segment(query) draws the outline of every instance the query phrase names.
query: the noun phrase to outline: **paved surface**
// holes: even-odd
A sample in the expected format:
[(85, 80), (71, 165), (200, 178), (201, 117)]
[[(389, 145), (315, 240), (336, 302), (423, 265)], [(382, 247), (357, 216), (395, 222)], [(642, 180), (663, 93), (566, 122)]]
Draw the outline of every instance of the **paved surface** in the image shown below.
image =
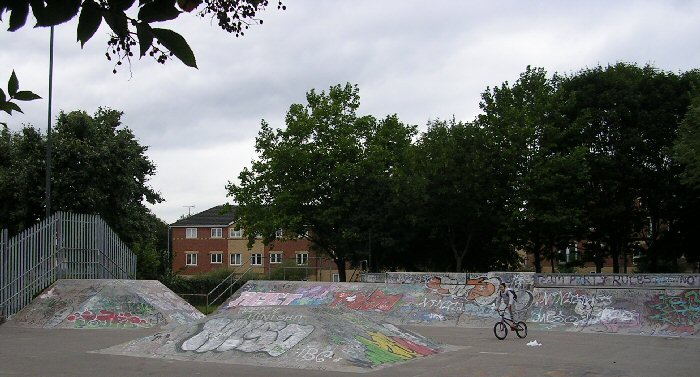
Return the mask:
[[(531, 331), (526, 339), (519, 339), (510, 335), (503, 341), (497, 341), (490, 329), (477, 329), (409, 326), (411, 330), (424, 335), (440, 343), (461, 346), (459, 350), (440, 354), (362, 375), (407, 377), (416, 376), (550, 376), (554, 377), (635, 376), (697, 376), (700, 369), (700, 341), (695, 338), (672, 338), (560, 332), (543, 332)], [(140, 329), (129, 331), (98, 329), (91, 330), (22, 328), (5, 324), (0, 327), (0, 376), (189, 376), (249, 376), (253, 377), (286, 376), (352, 376), (358, 373), (276, 368), (257, 366), (119, 356), (92, 352), (156, 333), (155, 329)], [(529, 348), (526, 343), (536, 339), (542, 346)]]

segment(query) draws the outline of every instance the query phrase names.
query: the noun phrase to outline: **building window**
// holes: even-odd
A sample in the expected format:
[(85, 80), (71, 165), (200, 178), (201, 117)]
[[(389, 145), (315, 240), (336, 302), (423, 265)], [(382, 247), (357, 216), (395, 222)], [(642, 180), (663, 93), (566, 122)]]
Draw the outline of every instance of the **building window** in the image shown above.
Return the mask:
[(186, 228), (186, 238), (197, 238), (197, 228)]
[(229, 238), (242, 238), (243, 236), (243, 231), (242, 229), (238, 229), (238, 230), (233, 228), (229, 228)]
[(282, 229), (278, 229), (275, 233), (276, 238), (282, 238), (284, 234)]
[(282, 263), (282, 258), (283, 254), (278, 252), (271, 252), (270, 255), (270, 263), (275, 263), (277, 264)]
[(297, 265), (307, 265), (308, 263), (308, 253), (304, 253), (306, 252), (302, 253), (297, 253), (296, 255), (296, 259)]
[(197, 254), (195, 253), (186, 253), (186, 265), (189, 266), (196, 266), (197, 264)]
[(241, 259), (242, 261), (241, 254), (239, 253), (232, 253), (234, 254), (230, 254), (230, 265), (240, 265), (242, 264)]
[(262, 254), (258, 253), (256, 253), (251, 255), (251, 265), (262, 265)]
[(211, 238), (222, 238), (222, 228), (211, 228)]
[(339, 277), (339, 273), (332, 273), (332, 282), (340, 282)]
[(221, 252), (214, 252), (210, 254), (212, 264), (219, 264), (223, 263), (223, 253)]

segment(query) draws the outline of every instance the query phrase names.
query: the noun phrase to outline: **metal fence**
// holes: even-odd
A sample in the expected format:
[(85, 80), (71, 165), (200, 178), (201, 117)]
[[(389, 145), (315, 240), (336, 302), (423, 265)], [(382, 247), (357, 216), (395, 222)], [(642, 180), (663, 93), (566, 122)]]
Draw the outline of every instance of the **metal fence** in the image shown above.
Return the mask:
[(59, 212), (9, 239), (7, 229), (0, 230), (0, 314), (8, 318), (25, 306), (39, 293), (58, 279), (119, 279), (134, 278), (136, 269), (136, 256), (99, 216)]

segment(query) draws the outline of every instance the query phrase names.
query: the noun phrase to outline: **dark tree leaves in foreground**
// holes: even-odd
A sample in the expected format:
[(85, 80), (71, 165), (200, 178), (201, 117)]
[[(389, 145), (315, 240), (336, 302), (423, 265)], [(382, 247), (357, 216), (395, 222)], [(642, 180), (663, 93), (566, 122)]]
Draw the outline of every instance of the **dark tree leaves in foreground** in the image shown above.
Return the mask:
[[(175, 31), (153, 26), (178, 18), (182, 13), (195, 12), (202, 18), (214, 18), (222, 29), (237, 36), (243, 36), (250, 26), (264, 23), (257, 15), (269, 5), (269, 0), (138, 0), (74, 0), (58, 1), (26, 0), (0, 0), (0, 22), (5, 16), (9, 25), (8, 31), (15, 31), (26, 25), (30, 14), (34, 15), (35, 27), (57, 26), (78, 17), (77, 40), (83, 46), (97, 31), (103, 22), (109, 27), (111, 35), (108, 41), (107, 59), (116, 59), (115, 69), (125, 61), (129, 62), (136, 53), (139, 57), (150, 56), (160, 63), (165, 63), (172, 55), (188, 66), (197, 67), (195, 56), (187, 41)], [(285, 9), (280, 0), (277, 4), (278, 9)]]

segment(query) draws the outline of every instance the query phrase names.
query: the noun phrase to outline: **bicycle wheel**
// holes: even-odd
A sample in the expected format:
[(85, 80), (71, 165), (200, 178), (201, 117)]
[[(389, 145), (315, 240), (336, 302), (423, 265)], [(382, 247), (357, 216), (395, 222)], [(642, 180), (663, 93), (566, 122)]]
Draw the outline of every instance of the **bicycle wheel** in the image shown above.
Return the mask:
[(527, 335), (527, 326), (525, 322), (519, 321), (521, 322), (517, 322), (516, 327), (516, 333), (519, 338), (525, 338)]
[(500, 340), (503, 340), (507, 336), (508, 330), (506, 325), (502, 322), (497, 322), (494, 326), (494, 333), (496, 337)]

